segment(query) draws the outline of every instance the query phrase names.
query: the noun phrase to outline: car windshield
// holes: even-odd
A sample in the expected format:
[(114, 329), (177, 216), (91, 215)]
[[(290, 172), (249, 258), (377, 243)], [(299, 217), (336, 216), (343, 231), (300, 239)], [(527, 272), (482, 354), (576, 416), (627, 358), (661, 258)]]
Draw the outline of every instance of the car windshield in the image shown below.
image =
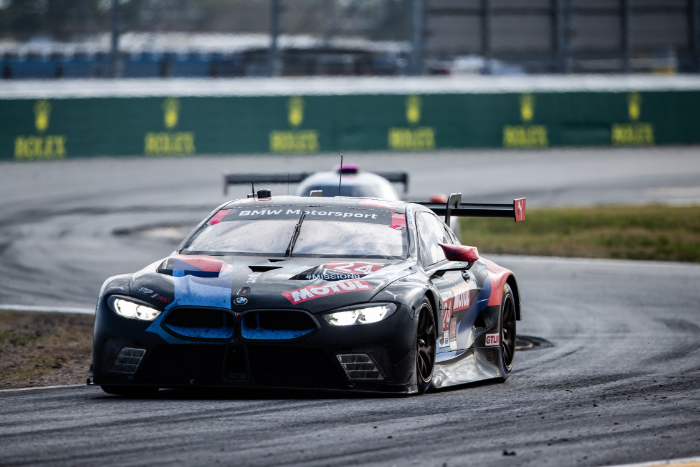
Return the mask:
[(343, 207), (329, 207), (274, 206), (262, 209), (257, 202), (255, 207), (244, 207), (222, 210), (215, 214), (188, 242), (182, 252), (186, 254), (232, 254), (284, 256), (304, 209), (306, 214), (293, 250), (293, 256), (320, 257), (384, 258), (398, 259), (407, 257), (408, 239), (404, 214), (382, 209)]
[[(374, 185), (342, 185), (340, 191), (340, 196), (361, 197), (393, 198), (392, 193), (383, 187)], [(322, 191), (324, 197), (331, 197), (338, 196), (338, 191), (339, 187), (336, 183), (335, 185), (310, 185), (307, 190), (305, 188), (303, 195), (308, 195), (308, 192), (318, 190)]]

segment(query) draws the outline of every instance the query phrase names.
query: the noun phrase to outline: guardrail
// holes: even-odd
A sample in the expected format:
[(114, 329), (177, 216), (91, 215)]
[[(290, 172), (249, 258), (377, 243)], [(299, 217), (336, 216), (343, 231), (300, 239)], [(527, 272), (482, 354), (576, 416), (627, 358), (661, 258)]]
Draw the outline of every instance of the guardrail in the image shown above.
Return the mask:
[[(598, 89), (590, 90), (533, 88), (520, 90), (507, 86), (497, 92), (460, 91), (459, 86), (425, 89), (402, 81), (384, 90), (359, 86), (352, 92), (337, 92), (338, 84), (329, 85), (327, 94), (317, 87), (319, 80), (311, 82), (308, 94), (299, 92), (301, 85), (277, 87), (265, 95), (205, 95), (167, 95), (167, 89), (155, 97), (129, 97), (122, 95), (79, 95), (51, 98), (46, 90), (32, 94), (0, 95), (0, 159), (31, 160), (99, 156), (145, 156), (254, 153), (310, 153), (334, 151), (424, 151), (447, 148), (538, 148), (560, 146), (634, 146), (700, 143), (700, 89), (686, 86), (678, 89)], [(270, 87), (271, 82), (262, 80), (259, 88)], [(139, 96), (149, 93), (141, 89)]]

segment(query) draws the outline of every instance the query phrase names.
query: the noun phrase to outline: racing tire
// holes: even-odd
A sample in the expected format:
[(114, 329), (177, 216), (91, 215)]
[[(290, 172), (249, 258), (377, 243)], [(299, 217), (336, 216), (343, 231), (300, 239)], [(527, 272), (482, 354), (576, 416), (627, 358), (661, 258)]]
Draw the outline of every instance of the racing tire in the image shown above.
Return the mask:
[(430, 385), (434, 371), (436, 351), (436, 330), (435, 321), (430, 301), (426, 298), (424, 298), (419, 310), (417, 318), (416, 337), (416, 368), (415, 372), (418, 394), (424, 394), (428, 389)]
[(150, 398), (155, 397), (159, 390), (159, 387), (122, 386), (108, 385), (110, 386), (101, 386), (101, 389), (108, 394), (128, 397), (133, 398)]
[(505, 382), (513, 368), (516, 340), (516, 315), (514, 295), (510, 286), (507, 283), (504, 288), (503, 295), (499, 317), (499, 329), (501, 377), (499, 379), (500, 382)]

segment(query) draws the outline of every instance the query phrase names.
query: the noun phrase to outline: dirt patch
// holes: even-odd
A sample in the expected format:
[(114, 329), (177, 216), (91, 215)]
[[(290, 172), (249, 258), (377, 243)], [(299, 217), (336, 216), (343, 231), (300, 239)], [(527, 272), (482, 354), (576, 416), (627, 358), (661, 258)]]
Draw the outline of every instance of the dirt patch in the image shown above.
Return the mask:
[(85, 383), (92, 356), (92, 340), (94, 317), (90, 315), (61, 313), (31, 313), (0, 311), (0, 389), (47, 386)]

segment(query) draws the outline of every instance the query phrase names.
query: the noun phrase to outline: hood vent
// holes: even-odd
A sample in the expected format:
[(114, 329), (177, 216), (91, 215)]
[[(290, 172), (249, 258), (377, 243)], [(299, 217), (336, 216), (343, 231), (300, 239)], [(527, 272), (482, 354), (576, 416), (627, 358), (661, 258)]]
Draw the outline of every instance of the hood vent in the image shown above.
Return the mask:
[(271, 270), (280, 269), (284, 266), (269, 265), (249, 265), (248, 267), (254, 272), (266, 272)]

